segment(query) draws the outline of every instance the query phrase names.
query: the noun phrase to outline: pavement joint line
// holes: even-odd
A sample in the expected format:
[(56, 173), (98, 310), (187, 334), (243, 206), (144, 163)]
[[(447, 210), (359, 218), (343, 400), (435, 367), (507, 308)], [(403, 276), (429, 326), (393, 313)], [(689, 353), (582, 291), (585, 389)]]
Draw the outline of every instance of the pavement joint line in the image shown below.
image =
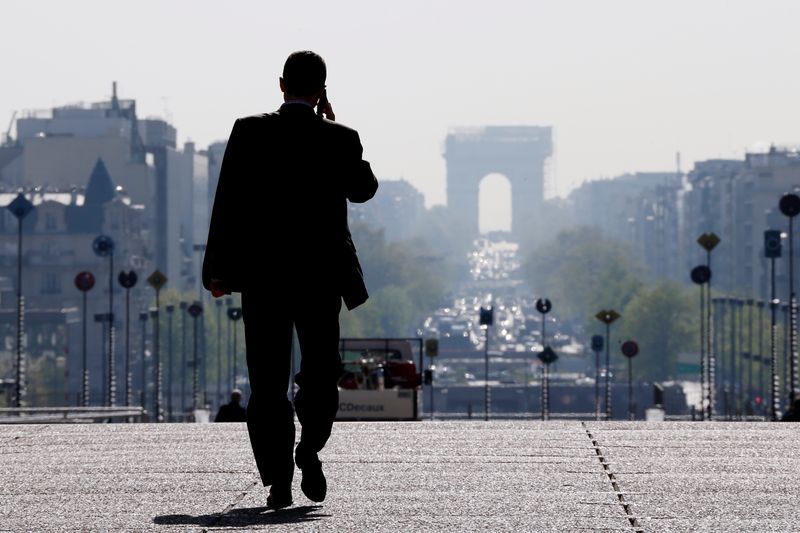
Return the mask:
[(589, 439), (601, 465), (611, 485), (620, 505), (625, 513), (630, 524), (636, 533), (641, 533), (644, 531), (639, 525), (639, 518), (633, 513), (632, 504), (626, 501), (624, 496), (624, 492), (621, 490), (614, 474), (610, 469), (610, 465), (607, 461), (599, 444), (584, 422), (580, 422), (585, 431)]
[[(210, 523), (208, 527), (211, 528), (215, 527), (221, 520), (224, 516), (224, 515), (230, 511), (243, 500), (250, 491), (258, 485), (258, 479), (250, 483), (248, 487), (246, 487), (244, 491), (235, 498), (233, 502), (226, 507), (223, 511), (219, 513), (212, 523)], [(204, 533), (209, 530), (205, 528), (202, 530)]]

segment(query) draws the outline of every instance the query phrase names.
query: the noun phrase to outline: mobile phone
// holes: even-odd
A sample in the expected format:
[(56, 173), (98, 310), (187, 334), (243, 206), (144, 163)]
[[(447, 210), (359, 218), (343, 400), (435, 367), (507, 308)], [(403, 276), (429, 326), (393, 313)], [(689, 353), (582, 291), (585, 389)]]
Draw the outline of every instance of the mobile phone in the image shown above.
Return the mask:
[(318, 116), (322, 117), (325, 109), (328, 103), (326, 90), (324, 90), (317, 103), (316, 112)]

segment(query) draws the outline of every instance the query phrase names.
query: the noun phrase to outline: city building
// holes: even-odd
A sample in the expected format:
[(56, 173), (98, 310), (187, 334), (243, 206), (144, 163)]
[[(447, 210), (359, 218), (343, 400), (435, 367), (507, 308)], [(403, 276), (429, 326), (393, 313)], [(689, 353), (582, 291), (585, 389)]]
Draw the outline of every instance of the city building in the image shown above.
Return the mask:
[(209, 202), (207, 198), (209, 165), (207, 156), (196, 150), (193, 143), (186, 143), (181, 151), (177, 149), (177, 132), (173, 126), (161, 119), (140, 119), (137, 115), (135, 100), (119, 100), (114, 83), (111, 100), (85, 105), (81, 104), (57, 107), (43, 111), (28, 111), (16, 120), (16, 138), (7, 140), (0, 150), (0, 184), (7, 190), (41, 188), (63, 191), (80, 188), (94, 167), (97, 160), (101, 159), (117, 186), (121, 186), (134, 204), (146, 206), (154, 255), (153, 264), (168, 276), (169, 285), (184, 290), (197, 289), (197, 276), (201, 254), (196, 253), (197, 245), (202, 245), (207, 235)]

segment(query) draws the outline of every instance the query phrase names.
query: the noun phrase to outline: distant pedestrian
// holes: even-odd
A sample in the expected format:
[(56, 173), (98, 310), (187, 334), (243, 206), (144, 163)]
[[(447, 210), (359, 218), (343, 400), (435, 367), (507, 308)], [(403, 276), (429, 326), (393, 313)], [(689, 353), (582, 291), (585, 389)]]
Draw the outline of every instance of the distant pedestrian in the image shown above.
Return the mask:
[(234, 389), (231, 394), (231, 401), (227, 404), (221, 405), (215, 419), (215, 422), (246, 422), (246, 409), (240, 405), (242, 398), (242, 391), (238, 389)]

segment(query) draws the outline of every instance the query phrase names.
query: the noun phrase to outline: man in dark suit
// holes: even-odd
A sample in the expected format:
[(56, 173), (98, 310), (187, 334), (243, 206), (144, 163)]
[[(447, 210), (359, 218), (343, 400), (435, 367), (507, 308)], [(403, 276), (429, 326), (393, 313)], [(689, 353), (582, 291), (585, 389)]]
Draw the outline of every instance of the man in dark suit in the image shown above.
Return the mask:
[[(277, 112), (237, 119), (227, 144), (215, 198), (203, 268), (203, 285), (215, 295), (241, 291), (251, 395), (247, 407), (247, 425), (256, 463), (264, 486), (270, 486), (268, 507), (281, 508), (292, 504), (291, 483), (295, 463), (302, 471), (301, 491), (312, 501), (322, 502), (328, 486), (317, 455), (329, 438), (338, 406), (337, 382), (341, 371), (338, 318), (343, 298), (349, 310), (366, 301), (367, 293), (347, 222), (347, 201), (364, 202), (373, 197), (379, 185), (368, 163), (362, 159), (362, 147), (356, 131), (334, 122), (333, 110), (325, 97), (326, 64), (316, 53), (305, 51), (289, 55), (279, 82), (285, 101)], [(292, 462), (295, 433), (292, 404), (287, 397), (293, 327), (297, 332), (302, 358), (296, 382), (299, 386), (294, 405), (302, 430)], [(326, 119), (314, 112), (318, 104)]]

